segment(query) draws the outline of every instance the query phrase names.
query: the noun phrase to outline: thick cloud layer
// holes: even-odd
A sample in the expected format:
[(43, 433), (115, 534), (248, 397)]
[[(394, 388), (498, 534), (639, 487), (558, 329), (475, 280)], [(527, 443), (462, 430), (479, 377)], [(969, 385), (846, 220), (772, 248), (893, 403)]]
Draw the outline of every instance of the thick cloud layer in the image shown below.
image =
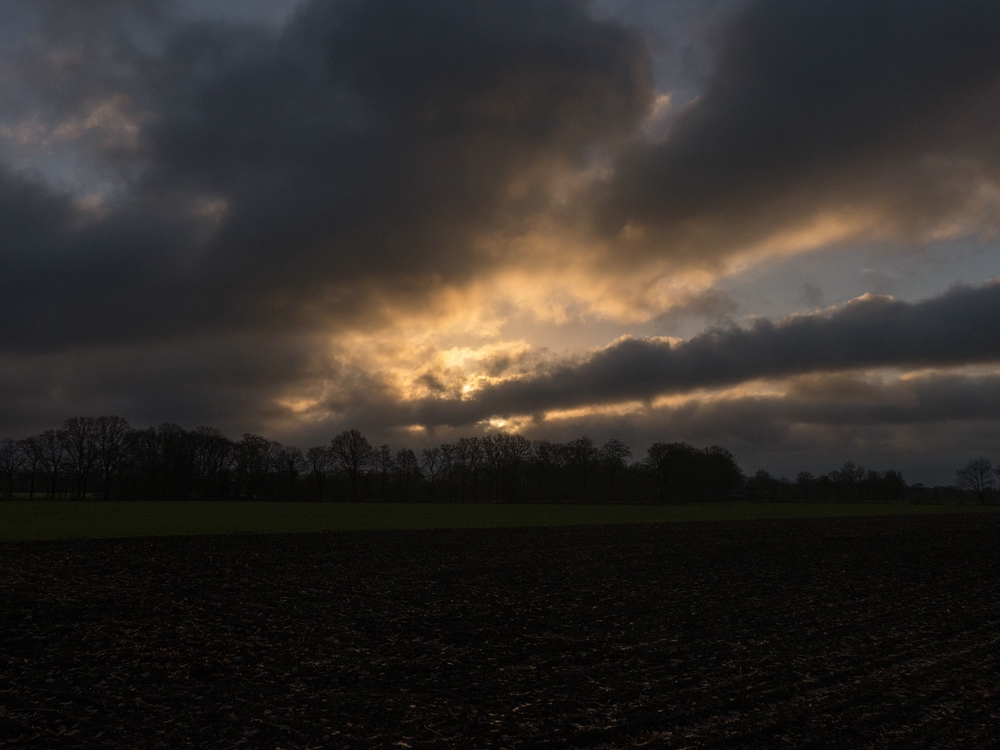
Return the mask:
[(420, 4), (398, 0), (308, 3), (280, 33), (269, 27), (180, 22), (162, 29), (148, 53), (126, 35), (102, 36), (67, 75), (88, 81), (89, 95), (79, 100), (53, 84), (42, 88), (52, 108), (64, 107), (62, 127), (78, 122), (79, 139), (131, 123), (136, 131), (131, 148), (108, 142), (98, 165), (119, 182), (94, 210), (73, 210), (72, 199), (22, 177), (4, 176), (0, 214), (16, 217), (2, 250), (5, 326), (0, 347), (28, 349), (93, 341), (105, 343), (222, 326), (252, 328), (378, 318), (380, 297), (423, 300), (439, 284), (466, 280), (497, 259), (476, 251), (476, 238), (511, 230), (546, 208), (551, 178), (585, 165), (594, 147), (632, 132), (652, 100), (648, 55), (639, 35), (610, 22), (596, 22), (574, 0)]
[(778, 321), (760, 320), (748, 329), (736, 327), (712, 329), (676, 345), (662, 339), (626, 339), (609, 346), (580, 363), (557, 367), (547, 373), (507, 381), (485, 389), (472, 398), (424, 402), (414, 422), (424, 423), (466, 424), (491, 417), (653, 398), (703, 388), (730, 386), (761, 378), (781, 378), (806, 373), (882, 367), (944, 367), (1000, 360), (1000, 282), (976, 288), (959, 287), (937, 298), (918, 303), (905, 303), (888, 297), (867, 295), (830, 312), (801, 315)]
[(667, 246), (680, 253), (719, 256), (824, 218), (841, 222), (847, 231), (918, 236), (960, 223), (997, 227), (996, 197), (983, 202), (986, 185), (995, 191), (1000, 173), (997, 121), (1000, 110), (1000, 5), (980, 0), (878, 0), (832, 0), (804, 3), (793, 0), (760, 0), (749, 4), (724, 35), (716, 70), (701, 97), (676, 117), (667, 138), (658, 144), (637, 143), (617, 163), (614, 179), (600, 189), (600, 224), (612, 234), (627, 226), (654, 253)]
[(657, 440), (685, 441), (695, 445), (722, 444), (734, 451), (741, 466), (750, 473), (762, 468), (793, 479), (799, 470), (823, 474), (850, 460), (872, 469), (900, 469), (909, 482), (952, 484), (955, 470), (983, 451), (989, 454), (1000, 438), (1000, 377), (930, 373), (902, 378), (884, 378), (843, 374), (795, 378), (785, 395), (750, 394), (715, 398), (692, 397), (679, 402), (620, 414), (599, 412), (525, 426), (529, 434), (562, 441), (587, 433), (599, 442), (617, 436), (639, 450)]
[[(983, 0), (685, 0), (659, 13), (572, 0), (283, 0), (277, 4), (44, 0), (29, 4), (0, 1), (0, 361), (0, 428), (11, 433), (48, 426), (73, 413), (116, 411), (142, 423), (167, 421), (307, 435), (355, 426), (385, 435), (418, 424), (433, 430), (482, 429), (482, 420), (578, 408), (577, 426), (609, 419), (635, 435), (664, 437), (660, 428), (707, 443), (770, 441), (790, 451), (791, 424), (812, 424), (808, 451), (833, 450), (841, 430), (903, 429), (926, 420), (974, 422), (985, 384), (956, 379), (938, 400), (911, 392), (905, 410), (888, 390), (863, 405), (800, 388), (766, 403), (774, 420), (759, 419), (762, 401), (714, 400), (704, 392), (762, 379), (793, 380), (877, 368), (955, 367), (1000, 361), (1000, 286), (964, 286), (920, 303), (868, 296), (829, 311), (710, 329), (678, 343), (638, 335), (642, 323), (698, 314), (722, 320), (738, 312), (711, 280), (771, 256), (862, 238), (889, 238), (912, 253), (936, 237), (963, 237), (986, 247), (1000, 228), (1000, 6)], [(592, 354), (532, 346), (504, 325), (536, 316), (554, 331), (567, 320), (605, 325), (578, 347), (633, 333)], [(647, 405), (641, 424), (587, 409), (695, 392), (685, 413)], [(632, 27), (616, 18), (674, 18), (685, 31)], [(731, 430), (739, 413), (770, 427), (753, 438)], [(449, 323), (465, 316), (479, 318), (467, 329)], [(538, 418), (529, 429), (561, 429)], [(462, 347), (496, 352), (465, 356)]]

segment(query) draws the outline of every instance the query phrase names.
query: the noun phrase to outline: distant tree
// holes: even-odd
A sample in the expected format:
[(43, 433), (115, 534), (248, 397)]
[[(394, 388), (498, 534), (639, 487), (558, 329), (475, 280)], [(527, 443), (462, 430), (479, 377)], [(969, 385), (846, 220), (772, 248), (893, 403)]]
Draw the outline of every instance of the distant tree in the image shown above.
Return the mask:
[(793, 493), (793, 484), (786, 478), (777, 478), (764, 469), (760, 469), (753, 475), (745, 480), (745, 492), (747, 496), (758, 501), (781, 502), (790, 499)]
[(419, 466), (417, 458), (413, 450), (408, 448), (402, 448), (395, 454), (394, 465), (401, 499), (406, 503), (410, 500), (412, 486), (420, 480)]
[(895, 502), (902, 499), (906, 490), (907, 485), (902, 473), (897, 470), (888, 469), (881, 475), (880, 490), (880, 499), (891, 502)]
[(28, 460), (22, 442), (11, 439), (5, 439), (0, 444), (0, 471), (6, 480), (5, 495), (8, 499), (13, 499), (14, 478)]
[(566, 483), (561, 476), (565, 451), (562, 445), (553, 443), (547, 440), (534, 441), (531, 462), (536, 483), (536, 496), (539, 502), (552, 502), (564, 499), (566, 491)]
[(44, 468), (44, 450), (40, 437), (32, 436), (20, 441), (26, 459), (25, 464), (26, 472), (29, 477), (29, 500), (33, 500), (36, 486), (36, 481), (39, 470)]
[(956, 472), (957, 480), (957, 486), (961, 489), (973, 492), (976, 496), (978, 502), (982, 504), (986, 502), (988, 492), (996, 486), (996, 479), (992, 464), (986, 456), (978, 456)]
[(514, 433), (501, 433), (494, 436), (499, 447), (501, 459), (501, 466), (499, 492), (499, 500), (507, 502), (513, 502), (518, 499), (523, 468), (532, 455), (532, 446), (530, 441), (522, 435)]
[(711, 446), (701, 451), (686, 443), (654, 443), (648, 450), (646, 464), (655, 472), (661, 501), (695, 501), (725, 498), (739, 491), (743, 484), (743, 475), (731, 452), (718, 446)]
[(810, 472), (803, 471), (796, 474), (796, 488), (799, 499), (806, 501), (811, 500), (814, 493), (815, 476)]
[(608, 499), (614, 501), (619, 478), (626, 469), (627, 463), (632, 454), (631, 449), (622, 441), (616, 438), (612, 438), (599, 450), (599, 459), (608, 477)]
[(332, 456), (327, 446), (316, 446), (308, 449), (306, 457), (309, 473), (316, 487), (317, 499), (321, 501), (325, 499), (325, 488), (326, 480), (332, 461)]
[(153, 480), (146, 486), (149, 496), (178, 500), (189, 500), (193, 498), (196, 473), (197, 438), (181, 426), (171, 423), (162, 423), (156, 430), (149, 446), (153, 452), (148, 457), (151, 461), (149, 477)]
[(232, 471), (236, 455), (236, 445), (218, 429), (200, 425), (193, 433), (195, 473), (196, 480), (195, 495), (203, 499), (223, 499), (230, 497)]
[(390, 478), (394, 463), (392, 453), (387, 444), (382, 444), (374, 451), (374, 464), (379, 480), (378, 497), (381, 502), (386, 502)]
[(566, 445), (569, 452), (570, 461), (578, 466), (590, 468), (597, 460), (600, 453), (593, 441), (589, 436), (583, 436), (569, 441)]
[(49, 478), (49, 499), (54, 499), (56, 495), (58, 478), (63, 467), (65, 458), (65, 438), (62, 431), (48, 429), (36, 438), (40, 446), (40, 454), (43, 467)]
[(278, 463), (285, 478), (285, 487), (282, 493), (290, 500), (294, 500), (298, 494), (299, 480), (299, 475), (308, 468), (301, 450), (294, 446), (281, 446), (278, 457)]
[(365, 472), (370, 466), (374, 457), (374, 450), (368, 441), (357, 428), (344, 431), (332, 439), (330, 446), (330, 452), (334, 460), (341, 470), (347, 474), (350, 480), (352, 491), (352, 497), (355, 502), (361, 500), (360, 481)]
[(441, 454), (441, 474), (446, 482), (445, 495), (445, 502), (454, 502), (454, 488), (455, 466), (457, 462), (457, 449), (455, 445), (450, 443), (444, 443), (439, 446)]
[[(714, 445), (703, 450), (702, 491), (707, 497), (721, 499), (729, 497), (741, 490), (744, 480), (744, 476), (731, 451), (720, 446)], [(788, 480), (779, 480), (785, 482)]]
[(459, 439), (455, 445), (453, 460), (454, 464), (453, 468), (457, 473), (458, 493), (460, 502), (468, 500), (474, 501), (478, 499), (480, 472), (484, 458), (482, 439), (477, 436)]
[(97, 460), (101, 483), (101, 497), (107, 499), (110, 493), (113, 479), (118, 473), (126, 457), (126, 449), (130, 428), (129, 424), (124, 418), (112, 415), (98, 417), (95, 422), (96, 434)]
[(96, 419), (92, 417), (72, 417), (64, 421), (62, 432), (68, 466), (72, 472), (75, 482), (77, 499), (82, 500), (86, 497), (89, 477), (99, 462), (99, 433)]
[(851, 461), (847, 461), (839, 470), (830, 472), (829, 477), (838, 495), (840, 500), (857, 501), (861, 499), (862, 484), (867, 474), (864, 468), (855, 464)]
[(426, 448), (422, 450), (421, 464), (430, 479), (430, 496), (432, 503), (435, 498), (436, 482), (437, 478), (444, 466), (442, 454), (440, 447), (434, 447)]
[(271, 441), (260, 435), (252, 433), (245, 433), (235, 446), (235, 453), (236, 469), (240, 494), (248, 500), (262, 499), (265, 489), (265, 481), (275, 456), (271, 446)]

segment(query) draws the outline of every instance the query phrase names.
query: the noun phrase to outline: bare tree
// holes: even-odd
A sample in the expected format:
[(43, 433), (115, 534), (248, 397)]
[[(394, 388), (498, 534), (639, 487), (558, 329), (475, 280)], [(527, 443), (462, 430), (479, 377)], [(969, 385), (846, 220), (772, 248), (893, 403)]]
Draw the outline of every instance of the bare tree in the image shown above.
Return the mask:
[(49, 496), (51, 500), (55, 498), (59, 473), (63, 467), (65, 456), (65, 442), (63, 432), (49, 429), (36, 438), (40, 447), (41, 463), (50, 480), (50, 487)]
[(961, 489), (974, 492), (979, 503), (985, 503), (988, 492), (996, 486), (996, 479), (991, 462), (984, 456), (979, 456), (957, 471), (957, 486)]
[(408, 448), (402, 448), (397, 452), (394, 462), (395, 468), (398, 478), (398, 482), (402, 497), (405, 502), (410, 500), (410, 492), (411, 484), (420, 479), (419, 466), (417, 458), (413, 450)]
[(109, 496), (112, 478), (117, 474), (124, 461), (126, 453), (126, 447), (130, 430), (129, 424), (123, 417), (113, 416), (99, 416), (96, 421), (98, 462), (101, 473), (101, 495), (105, 500)]
[(0, 469), (6, 480), (6, 495), (8, 499), (13, 499), (14, 478), (27, 461), (27, 457), (22, 442), (9, 439), (5, 439), (0, 444)]
[(453, 482), (455, 473), (455, 466), (457, 462), (457, 449), (454, 443), (446, 443), (440, 445), (442, 467), (441, 471), (444, 475), (446, 483), (445, 498), (446, 502), (454, 502)]
[(67, 464), (73, 474), (75, 481), (77, 499), (82, 500), (86, 498), (88, 480), (99, 460), (98, 441), (98, 428), (94, 417), (73, 417), (65, 420), (62, 431), (66, 455)]
[(306, 469), (306, 462), (301, 450), (294, 446), (285, 446), (281, 448), (279, 459), (281, 467), (287, 479), (288, 485), (287, 484), (288, 499), (295, 499), (296, 495), (296, 490), (299, 484), (299, 474)]
[(315, 446), (308, 449), (306, 456), (306, 461), (308, 465), (310, 475), (315, 483), (318, 501), (324, 501), (324, 489), (328, 472), (332, 461), (332, 457), (329, 449), (325, 446)]
[(216, 428), (200, 426), (192, 434), (195, 448), (194, 457), (196, 484), (196, 495), (203, 499), (216, 499), (228, 496), (230, 478), (235, 458), (235, 444), (226, 435)]
[(337, 464), (349, 477), (352, 489), (352, 497), (355, 502), (360, 501), (360, 480), (363, 474), (371, 465), (374, 455), (374, 450), (368, 440), (355, 428), (341, 433), (331, 440), (330, 451)]
[(599, 458), (607, 471), (609, 479), (609, 499), (613, 501), (615, 497), (616, 487), (620, 476), (626, 467), (627, 461), (632, 455), (631, 449), (620, 439), (612, 438), (599, 450)]
[(379, 476), (379, 500), (385, 503), (389, 477), (393, 467), (393, 457), (390, 449), (388, 445), (384, 444), (378, 447), (374, 454), (374, 464)]
[(44, 467), (44, 452), (40, 437), (33, 436), (20, 441), (26, 458), (25, 466), (29, 477), (29, 501), (34, 499), (37, 475), (40, 468)]
[(433, 447), (423, 449), (421, 463), (429, 476), (431, 481), (430, 490), (431, 502), (435, 499), (436, 480), (444, 465), (441, 451), (439, 447)]
[(245, 433), (235, 446), (235, 454), (237, 471), (244, 498), (251, 500), (263, 499), (266, 490), (267, 476), (275, 467), (281, 448), (280, 443), (275, 443), (260, 435), (252, 433)]
[(483, 459), (482, 442), (480, 438), (475, 437), (459, 439), (455, 446), (454, 456), (459, 475), (458, 479), (459, 489), (459, 500), (464, 501), (468, 498), (475, 502), (477, 498), (479, 473)]

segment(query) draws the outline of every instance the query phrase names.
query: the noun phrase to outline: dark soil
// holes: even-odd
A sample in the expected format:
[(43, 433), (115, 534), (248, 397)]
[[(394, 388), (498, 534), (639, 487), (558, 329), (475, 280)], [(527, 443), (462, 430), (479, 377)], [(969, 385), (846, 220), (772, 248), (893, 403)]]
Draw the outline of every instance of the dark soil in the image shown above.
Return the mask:
[(943, 516), (499, 530), (348, 533), (0, 544), (0, 746), (14, 748), (132, 747), (604, 747), (997, 747), (1000, 726), (1000, 515)]

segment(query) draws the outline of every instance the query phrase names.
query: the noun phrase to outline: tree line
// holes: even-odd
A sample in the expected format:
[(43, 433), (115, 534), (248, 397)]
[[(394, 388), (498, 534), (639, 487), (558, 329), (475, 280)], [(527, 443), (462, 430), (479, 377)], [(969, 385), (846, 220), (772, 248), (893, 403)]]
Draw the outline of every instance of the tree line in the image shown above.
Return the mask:
[(528, 439), (519, 434), (497, 433), (461, 439), (420, 450), (374, 445), (357, 429), (345, 430), (326, 443), (304, 451), (250, 432), (235, 441), (210, 426), (190, 430), (171, 424), (137, 430), (119, 416), (68, 418), (62, 426), (25, 439), (0, 441), (0, 471), (4, 497), (55, 498), (242, 500), (342, 502), (553, 503), (664, 503), (743, 499), (765, 501), (841, 502), (890, 502), (923, 497), (920, 486), (908, 487), (899, 471), (872, 472), (852, 463), (818, 477), (803, 471), (792, 481), (761, 471), (746, 478), (731, 452), (717, 445), (699, 449), (686, 443), (653, 443), (642, 458), (634, 457), (630, 446), (615, 438), (599, 446), (586, 435), (564, 443)]

